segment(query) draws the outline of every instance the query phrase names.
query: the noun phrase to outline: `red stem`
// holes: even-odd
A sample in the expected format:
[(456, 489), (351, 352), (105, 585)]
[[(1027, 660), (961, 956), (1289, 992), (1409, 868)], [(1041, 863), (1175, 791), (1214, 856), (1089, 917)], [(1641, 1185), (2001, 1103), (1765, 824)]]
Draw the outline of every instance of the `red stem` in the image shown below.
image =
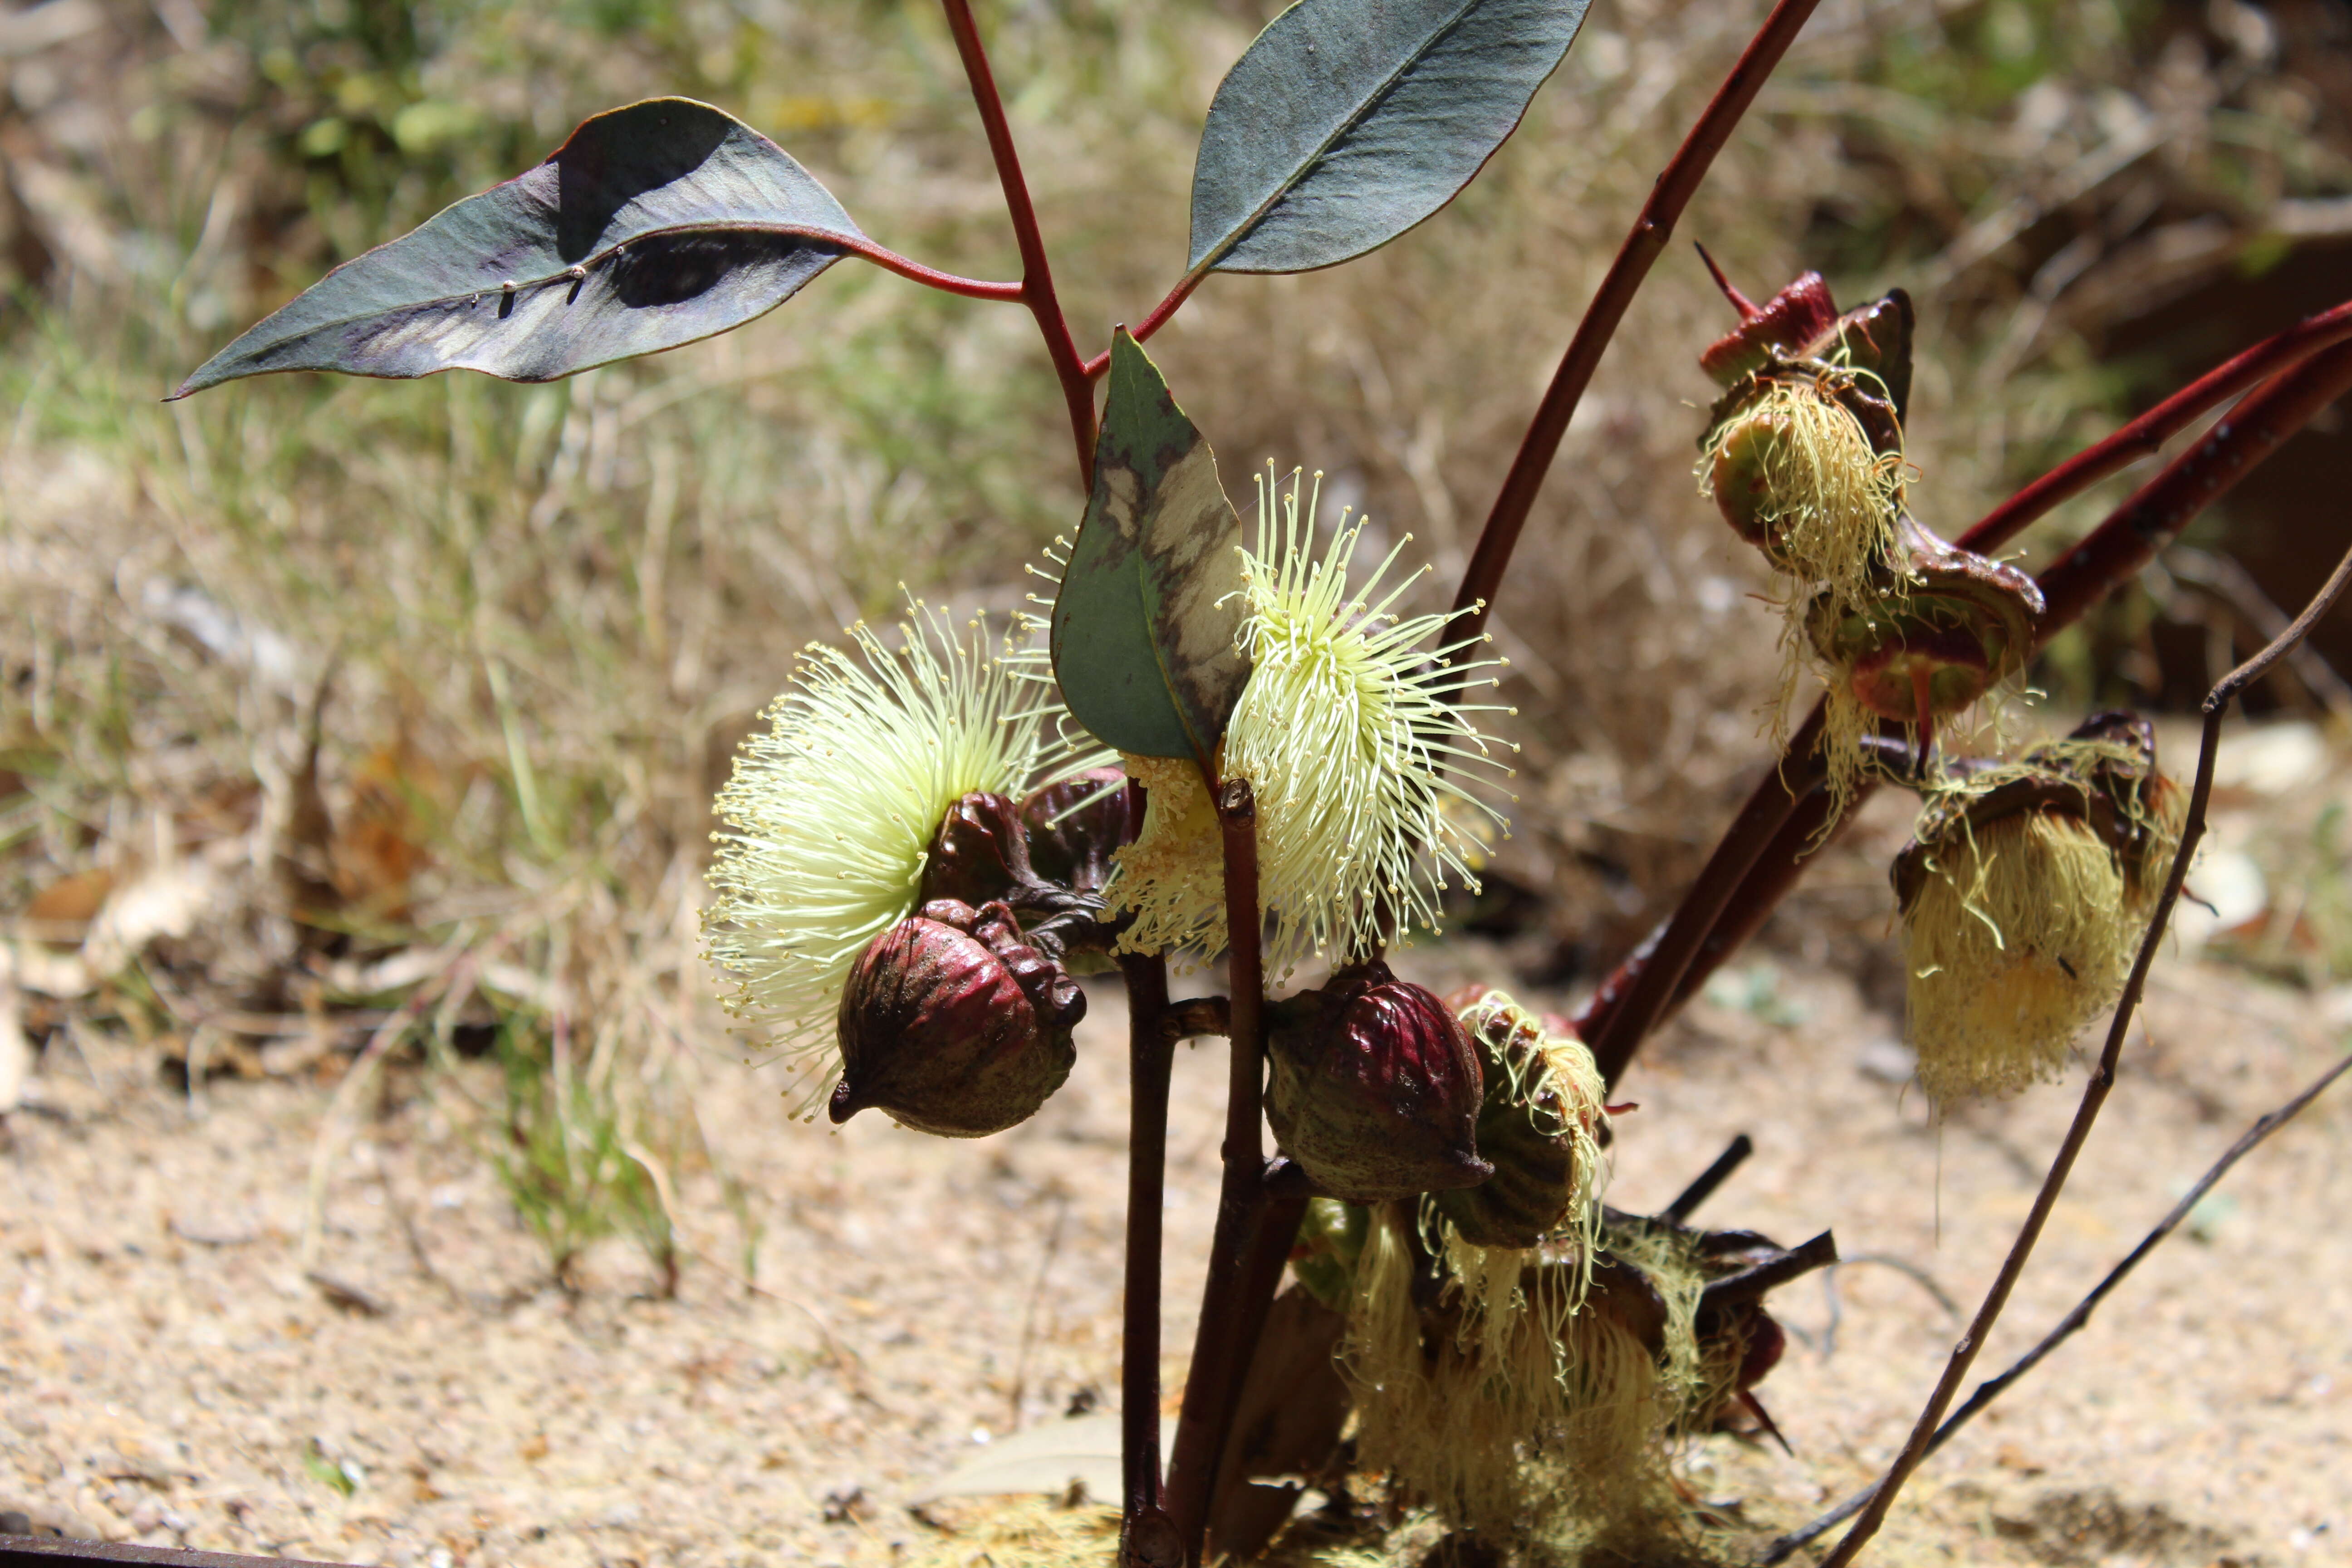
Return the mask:
[(1521, 531), (1581, 396), (1647, 272), (1671, 239), (1674, 226), (1751, 102), (1813, 11), (1819, 0), (1780, 0), (1665, 167), (1588, 307), (1524, 437), (1490, 513), (1455, 596), (1449, 635), (1474, 641), (1480, 635)]
[(1078, 458), (1081, 491), (1092, 489), (1096, 421), (1092, 390), (1055, 293), (1046, 253), (1004, 110), (967, 0), (942, 0), (943, 7), (980, 113), (1011, 217), (1024, 268), (1021, 298), (1035, 316), (1052, 365), (1064, 391)]
[(1165, 957), (1129, 954), (1118, 958), (1129, 997), (1131, 1099), (1122, 1333), (1121, 1420), (1123, 1563), (1177, 1564), (1176, 1533), (1162, 1507), (1159, 1432), (1161, 1257), (1167, 1119), (1173, 1041), (1167, 1031), (1168, 984)]
[(1956, 542), (1962, 548), (1988, 554), (2065, 500), (2159, 448), (2162, 444), (2213, 407), (2326, 348), (2352, 338), (2352, 301), (2347, 301), (2254, 345), (2022, 489), (1968, 530)]
[(2146, 565), (2157, 549), (2352, 385), (2352, 343), (2339, 342), (2264, 385), (2216, 424), (2205, 437), (2133, 496), (2094, 532), (2053, 563), (2038, 578), (2047, 606), (2037, 635), (2037, 648)]
[(1264, 977), (1261, 948), (1255, 806), (1248, 780), (1235, 778), (1219, 787), (1216, 803), (1222, 830), (1227, 926), (1230, 1004), (1229, 1086), (1220, 1197), (1194, 1348), (1171, 1458), (1166, 1498), (1189, 1563), (1201, 1563), (1209, 1509), (1240, 1382), (1265, 1320), (1251, 1261), (1267, 1203), (1262, 1139)]
[(869, 241), (828, 233), (822, 237), (827, 242), (907, 279), (946, 292), (969, 298), (1004, 302), (1026, 302), (1024, 284), (969, 279), (930, 268)]
[[(1206, 270), (1186, 274), (1130, 334), (1139, 343), (1148, 340), (1172, 317), (1206, 276)], [(1110, 362), (1108, 350), (1084, 363), (1084, 372), (1089, 380), (1097, 378), (1107, 372)]]

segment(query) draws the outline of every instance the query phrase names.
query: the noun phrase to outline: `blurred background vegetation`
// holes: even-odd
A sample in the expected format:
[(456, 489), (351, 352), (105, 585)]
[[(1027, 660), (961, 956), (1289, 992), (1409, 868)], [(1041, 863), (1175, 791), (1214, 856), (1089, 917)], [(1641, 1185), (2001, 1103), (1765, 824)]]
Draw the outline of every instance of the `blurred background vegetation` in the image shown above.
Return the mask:
[[(29, 959), (83, 965), (23, 1004), (32, 1046), (77, 1020), (132, 1032), (185, 1073), (271, 1070), (269, 1021), (395, 1005), (449, 952), (479, 957), (440, 1035), (508, 1062), (507, 1161), (561, 1271), (584, 1182), (649, 1221), (631, 1110), (711, 1027), (695, 934), (712, 790), (801, 643), (919, 594), (1003, 610), (1022, 602), (1021, 563), (1078, 516), (1059, 402), (1025, 312), (944, 298), (846, 264), (774, 315), (726, 338), (546, 386), (270, 378), (167, 406), (157, 399), (217, 346), (334, 265), (545, 155), (587, 113), (660, 92), (705, 98), (779, 139), (885, 244), (959, 272), (1009, 278), (1018, 268), (967, 93), (937, 9), (920, 0), (44, 0), (0, 20), (0, 904)], [(2352, 293), (2352, 8), (2341, 0), (1827, 0), (1683, 223), (1758, 298), (1811, 266), (1848, 301), (1900, 284), (1919, 300), (1921, 367), (1911, 438), (1923, 516), (1951, 534), (2019, 483), (2254, 337)], [(1270, 458), (1327, 470), (1327, 491), (1426, 549), (1442, 598), (1553, 362), (1654, 172), (1755, 25), (1749, 0), (1604, 0), (1521, 131), (1454, 207), (1370, 258), (1325, 275), (1212, 280), (1154, 348), (1234, 479)], [(1525, 760), (1489, 894), (1464, 915), (1549, 983), (1591, 979), (1670, 902), (1762, 763), (1757, 714), (1777, 664), (1761, 572), (1696, 495), (1689, 471), (1708, 387), (1694, 356), (1731, 318), (1682, 247), (1650, 282), (1569, 437), (1497, 613)], [(1024, 0), (982, 10), (1075, 326), (1089, 349), (1147, 310), (1181, 267), (1192, 147), (1217, 79), (1274, 9), (1260, 0)], [(2352, 537), (2343, 497), (2352, 437), (2333, 425), (2300, 437), (2134, 594), (2056, 646), (2034, 679), (2057, 718), (2101, 702), (2186, 705)], [(1854, 965), (1886, 918), (1882, 843), (1822, 866), (1773, 939)], [(2324, 981), (2352, 942), (2352, 900), (2335, 879), (2296, 906), (2335, 921), (2293, 961)], [(2038, 564), (2125, 493), (2113, 483), (2028, 536)], [(2352, 700), (2320, 666), (2259, 698), (2319, 714)], [(2282, 858), (2293, 875), (2341, 877), (2332, 816)]]

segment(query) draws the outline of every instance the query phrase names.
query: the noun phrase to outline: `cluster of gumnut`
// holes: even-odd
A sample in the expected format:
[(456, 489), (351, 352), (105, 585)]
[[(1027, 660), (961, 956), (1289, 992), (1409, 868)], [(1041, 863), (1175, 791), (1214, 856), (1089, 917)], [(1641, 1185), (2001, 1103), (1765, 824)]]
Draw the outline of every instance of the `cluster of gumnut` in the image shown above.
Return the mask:
[[(1575, 1244), (1592, 1190), (1589, 1163), (1609, 1137), (1596, 1076), (1581, 1086), (1549, 1067), (1574, 1032), (1564, 1019), (1489, 1005), (1484, 985), (1441, 996), (1372, 959), (1339, 968), (1323, 985), (1267, 1005), (1267, 1116), (1296, 1181), (1360, 1236), (1370, 1213), (1387, 1203), (1415, 1211), (1416, 1246), (1441, 1222), (1464, 1244), (1524, 1251), (1528, 1270), (1591, 1271), (1593, 1304), (1663, 1357), (1666, 1301), (1649, 1272), (1625, 1260), (1671, 1236), (1685, 1269), (1717, 1283), (1693, 1325), (1717, 1397), (1686, 1415), (1685, 1428), (1731, 1424), (1778, 1357), (1782, 1337), (1761, 1308), (1757, 1264), (1785, 1255), (1760, 1237), (1608, 1212), (1590, 1258)], [(1115, 850), (1129, 838), (1129, 794), (1118, 771), (1102, 768), (1056, 784), (1020, 800), (973, 793), (950, 806), (929, 847), (915, 910), (874, 939), (850, 973), (837, 1019), (844, 1072), (828, 1103), (835, 1122), (872, 1107), (917, 1131), (981, 1137), (1024, 1121), (1066, 1080), (1087, 1000), (1074, 975), (1101, 970), (1120, 925), (1102, 899)], [(1326, 1298), (1333, 1253), (1325, 1226), (1310, 1220), (1295, 1255), (1302, 1279)]]

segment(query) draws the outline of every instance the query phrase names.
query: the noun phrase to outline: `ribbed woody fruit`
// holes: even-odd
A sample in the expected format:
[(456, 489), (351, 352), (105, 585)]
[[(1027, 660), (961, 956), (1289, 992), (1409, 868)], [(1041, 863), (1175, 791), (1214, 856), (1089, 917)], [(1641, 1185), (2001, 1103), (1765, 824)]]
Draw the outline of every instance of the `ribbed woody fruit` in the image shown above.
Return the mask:
[(1269, 1035), (1268, 1119), (1283, 1151), (1295, 1160), (1319, 1191), (1354, 1204), (1369, 1203), (1464, 1186), (1486, 1179), (1493, 1168), (1476, 1152), (1475, 1130), (1485, 1093), (1479, 1057), (1454, 1017), (1431, 991), (1396, 978), (1384, 963), (1375, 960), (1341, 969), (1320, 992), (1305, 992), (1276, 1008)]
[(1054, 959), (1024, 942), (1011, 910), (1002, 902), (974, 908), (955, 900), (939, 899), (881, 934), (857, 961), (844, 993), (838, 1019), (844, 1072), (828, 1102), (829, 1118), (838, 1124), (863, 1109), (880, 1109), (905, 1127), (942, 1136), (974, 1137), (1000, 1131), (1028, 1119), (1063, 1082), (1076, 1059), (1072, 1030), (1085, 1014), (1086, 994)]

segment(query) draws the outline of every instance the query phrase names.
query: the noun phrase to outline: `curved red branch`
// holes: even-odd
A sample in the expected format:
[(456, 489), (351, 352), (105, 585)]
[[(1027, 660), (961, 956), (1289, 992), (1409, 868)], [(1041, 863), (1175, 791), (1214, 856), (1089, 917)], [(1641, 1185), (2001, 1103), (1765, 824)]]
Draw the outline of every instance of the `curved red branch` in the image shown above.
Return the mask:
[(1819, 0), (1780, 0), (1666, 165), (1581, 319), (1504, 480), (1454, 598), (1451, 636), (1473, 641), (1480, 635), (1523, 527), (1582, 395), (1645, 276), (1670, 239), (1674, 226), (1753, 100), (1815, 8)]
[(2164, 442), (2225, 401), (2318, 352), (2352, 338), (2352, 300), (2301, 322), (2247, 350), (2018, 491), (1961, 535), (1959, 547), (1988, 554), (2065, 500), (2159, 448)]
[(893, 273), (940, 290), (964, 297), (1003, 302), (1026, 302), (1024, 284), (969, 279), (931, 268), (869, 241), (852, 241), (837, 237), (828, 237), (829, 242)]

